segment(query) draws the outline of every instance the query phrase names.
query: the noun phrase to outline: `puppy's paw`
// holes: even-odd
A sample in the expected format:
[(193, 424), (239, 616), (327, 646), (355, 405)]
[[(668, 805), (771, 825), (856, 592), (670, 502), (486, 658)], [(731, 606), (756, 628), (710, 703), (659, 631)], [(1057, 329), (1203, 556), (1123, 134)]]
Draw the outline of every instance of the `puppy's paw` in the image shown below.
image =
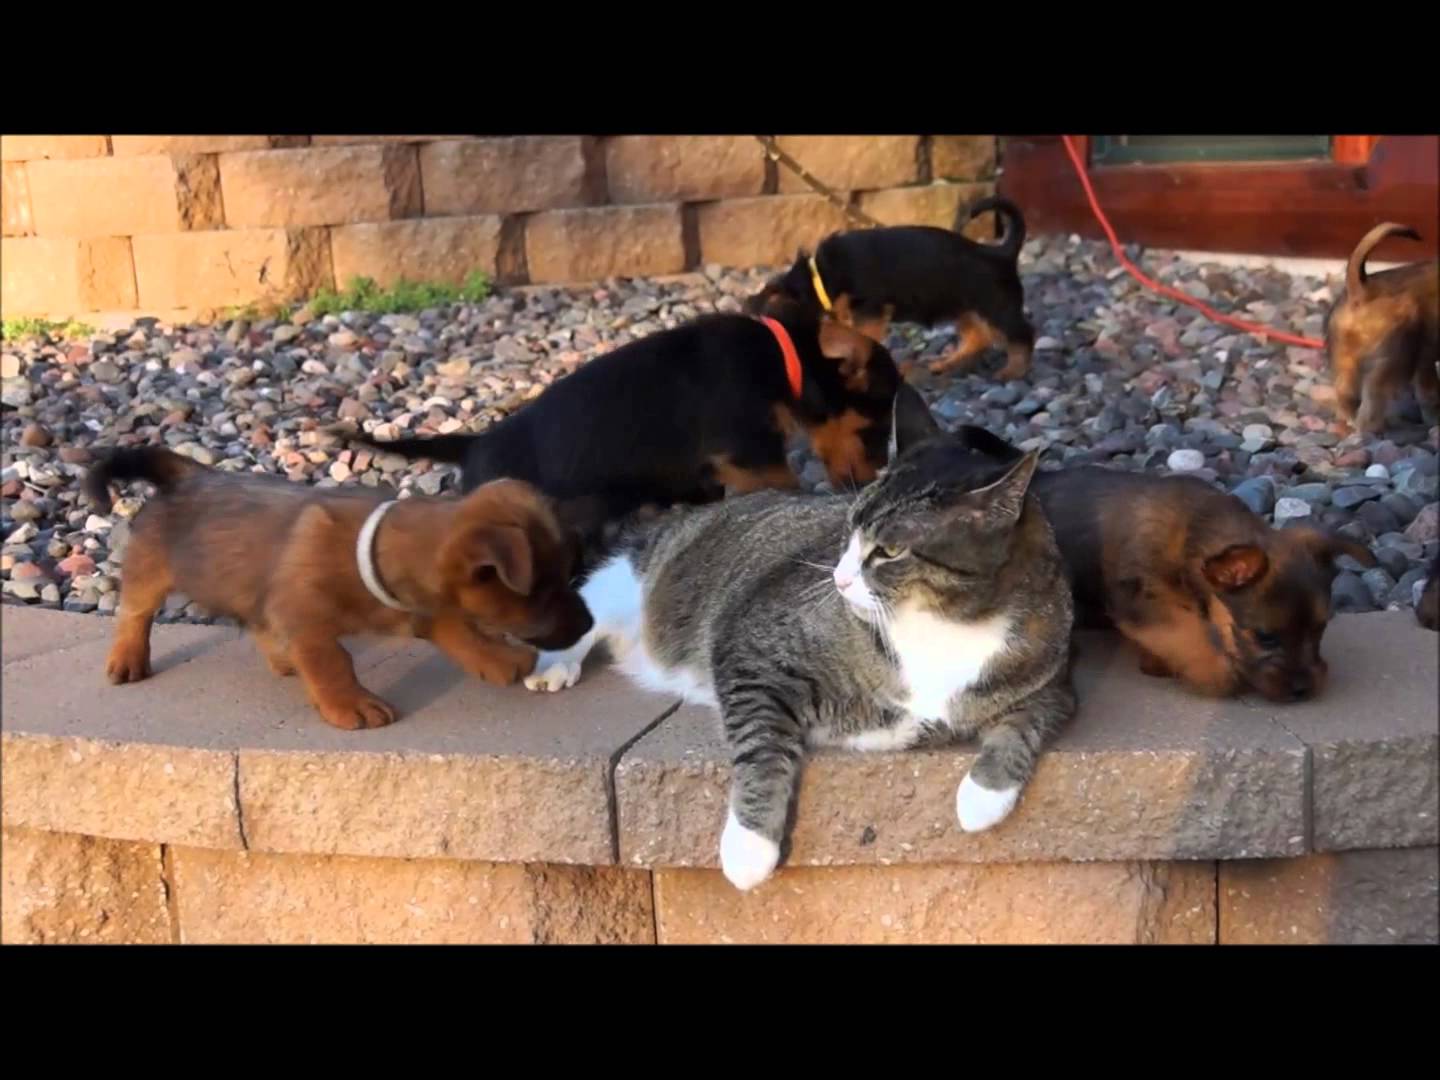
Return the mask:
[(740, 824), (732, 809), (721, 837), (720, 854), (723, 873), (734, 886), (742, 891), (752, 889), (770, 877), (779, 861), (781, 847), (772, 840)]
[(151, 672), (149, 662), (148, 650), (138, 650), (116, 648), (111, 651), (107, 661), (106, 673), (111, 683), (118, 685), (142, 680), (150, 676)]
[(510, 686), (532, 673), (536, 669), (537, 653), (533, 650), (526, 650), (515, 649), (491, 658), (491, 662), (487, 665), (484, 676), (487, 681), (500, 686)]
[(371, 694), (363, 693), (354, 698), (339, 702), (328, 702), (319, 706), (318, 710), (328, 723), (345, 730), (353, 730), (384, 727), (395, 721), (396, 714), (393, 708), (381, 699)]
[(992, 827), (1006, 818), (1014, 808), (1020, 793), (1019, 786), (994, 791), (982, 786), (968, 773), (956, 792), (956, 812), (962, 830), (969, 832), (979, 832)]
[(524, 679), (525, 686), (532, 691), (554, 692), (572, 687), (577, 683), (581, 676), (583, 664), (578, 660), (571, 660), (560, 654), (541, 654), (535, 665), (534, 672)]

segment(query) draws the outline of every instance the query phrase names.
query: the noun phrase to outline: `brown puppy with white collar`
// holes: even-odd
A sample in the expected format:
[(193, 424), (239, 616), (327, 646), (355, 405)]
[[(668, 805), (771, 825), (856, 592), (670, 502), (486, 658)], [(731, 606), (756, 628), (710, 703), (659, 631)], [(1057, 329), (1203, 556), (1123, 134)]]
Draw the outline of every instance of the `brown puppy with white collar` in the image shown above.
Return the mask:
[(109, 510), (111, 483), (142, 478), (160, 489), (135, 518), (126, 552), (116, 634), (106, 668), (112, 683), (136, 682), (150, 675), (149, 636), (155, 614), (171, 591), (180, 591), (214, 614), (232, 617), (250, 631), (276, 675), (299, 674), (315, 707), (327, 722), (344, 729), (382, 727), (396, 719), (393, 708), (360, 685), (341, 636), (366, 633), (429, 639), (464, 670), (494, 684), (508, 685), (532, 670), (536, 652), (501, 639), (508, 634), (544, 649), (566, 649), (592, 626), (590, 613), (570, 583), (578, 551), (545, 498), (524, 482), (504, 480), (485, 485), (462, 500), (415, 498), (391, 502), (374, 489), (319, 489), (271, 477), (217, 472), (167, 450), (149, 447), (114, 452), (88, 473), (85, 493), (102, 509)]

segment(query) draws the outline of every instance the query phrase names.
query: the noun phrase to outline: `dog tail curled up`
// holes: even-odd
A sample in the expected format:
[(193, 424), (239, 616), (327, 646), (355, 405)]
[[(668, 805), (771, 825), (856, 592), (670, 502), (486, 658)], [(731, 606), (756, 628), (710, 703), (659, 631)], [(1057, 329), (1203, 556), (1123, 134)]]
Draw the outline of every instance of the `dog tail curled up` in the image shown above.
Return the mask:
[(997, 244), (985, 246), (1012, 260), (1017, 259), (1026, 235), (1026, 226), (1020, 208), (1008, 199), (1000, 196), (987, 196), (961, 209), (954, 226), (954, 231), (959, 231), (973, 219), (988, 211), (995, 211), (1004, 223), (1004, 235)]
[(1358, 297), (1363, 296), (1368, 278), (1365, 263), (1372, 250), (1387, 238), (1397, 236), (1417, 241), (1422, 239), (1419, 233), (1409, 227), (1393, 223), (1382, 223), (1371, 229), (1360, 241), (1348, 259), (1346, 275), (1346, 287), (1349, 295)]
[(112, 451), (87, 472), (84, 482), (84, 494), (104, 514), (112, 509), (110, 486), (115, 483), (142, 479), (153, 484), (163, 493), (168, 493), (183, 478), (194, 473), (207, 471), (206, 466), (162, 447), (147, 446), (136, 448), (123, 448)]

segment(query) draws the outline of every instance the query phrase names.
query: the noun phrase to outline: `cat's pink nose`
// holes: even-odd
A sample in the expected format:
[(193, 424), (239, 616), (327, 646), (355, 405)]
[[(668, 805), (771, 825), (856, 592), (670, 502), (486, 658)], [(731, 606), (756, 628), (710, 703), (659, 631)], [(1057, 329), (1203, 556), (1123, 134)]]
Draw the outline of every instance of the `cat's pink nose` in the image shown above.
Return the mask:
[(848, 589), (855, 579), (849, 576), (843, 575), (837, 571), (833, 576), (838, 589), (842, 591)]

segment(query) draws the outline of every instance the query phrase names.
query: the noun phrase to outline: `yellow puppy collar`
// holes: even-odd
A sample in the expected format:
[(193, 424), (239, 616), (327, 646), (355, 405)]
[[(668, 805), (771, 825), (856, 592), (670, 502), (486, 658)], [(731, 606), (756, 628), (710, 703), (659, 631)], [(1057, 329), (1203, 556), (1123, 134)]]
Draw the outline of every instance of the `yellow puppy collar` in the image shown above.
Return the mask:
[(832, 303), (825, 288), (814, 256), (811, 256), (808, 261), (809, 268), (814, 289), (823, 309), (827, 312), (832, 311)]

